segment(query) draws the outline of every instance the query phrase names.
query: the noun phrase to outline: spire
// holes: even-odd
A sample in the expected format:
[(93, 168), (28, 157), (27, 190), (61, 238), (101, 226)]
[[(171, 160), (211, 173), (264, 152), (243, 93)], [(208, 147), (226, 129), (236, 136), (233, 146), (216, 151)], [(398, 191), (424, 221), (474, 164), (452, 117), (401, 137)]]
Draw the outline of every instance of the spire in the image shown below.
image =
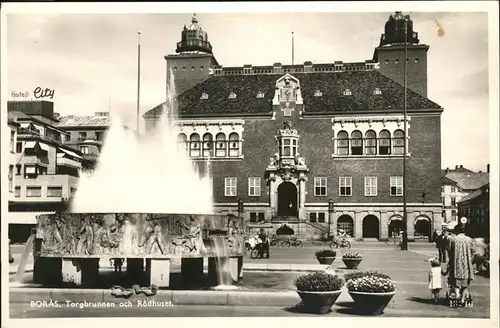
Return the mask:
[[(391, 15), (385, 25), (385, 33), (381, 35), (380, 46), (395, 44), (402, 44), (406, 43), (413, 44), (419, 44), (418, 33), (413, 31), (413, 23), (411, 19), (410, 15), (403, 15), (401, 11), (396, 11), (395, 14)], [(407, 39), (405, 36), (405, 28), (406, 29)], [(407, 21), (406, 26), (405, 21)]]
[(208, 39), (208, 35), (199, 24), (196, 14), (193, 14), (190, 26), (185, 25), (182, 32), (181, 41), (177, 43), (177, 47), (176, 52), (179, 53), (194, 52), (207, 53), (212, 54), (212, 47)]

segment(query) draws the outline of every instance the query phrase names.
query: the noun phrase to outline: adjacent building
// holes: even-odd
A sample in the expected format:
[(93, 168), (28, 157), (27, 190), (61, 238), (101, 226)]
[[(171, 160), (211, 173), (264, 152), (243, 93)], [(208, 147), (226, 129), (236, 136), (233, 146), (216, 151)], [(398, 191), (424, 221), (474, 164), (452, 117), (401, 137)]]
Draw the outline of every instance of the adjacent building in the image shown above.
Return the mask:
[[(206, 33), (194, 16), (190, 27), (184, 27), (175, 55), (166, 56), (167, 83), (175, 85), (179, 117), (177, 123), (178, 141), (193, 160), (202, 167), (210, 159), (216, 209), (218, 213), (241, 213), (256, 230), (261, 226), (272, 227), (270, 233), (279, 232), (282, 226), (291, 227), (296, 234), (307, 237), (330, 234), (341, 229), (357, 239), (377, 238), (384, 239), (402, 229), (403, 215), (403, 157), (407, 157), (407, 206), (408, 234), (410, 240), (422, 235), (429, 236), (434, 227), (441, 227), (441, 119), (442, 107), (427, 98), (427, 45), (421, 45), (410, 18), (398, 12), (389, 18), (373, 58), (363, 62), (347, 63), (338, 61), (316, 65), (309, 61), (299, 65), (285, 65), (278, 63), (268, 66), (222, 67), (216, 60)], [(407, 42), (407, 131), (404, 130), (404, 67), (405, 19), (408, 19)], [(144, 114), (147, 132), (155, 128), (163, 112), (163, 103)]]
[(475, 172), (463, 167), (463, 165), (456, 165), (454, 169), (447, 168), (442, 170), (441, 187), (442, 211), (443, 221), (447, 223), (457, 223), (460, 216), (458, 212), (458, 207), (457, 203), (462, 199), (471, 193), (477, 190), (488, 183), (489, 183), (489, 164), (487, 167), (486, 172)]
[(489, 242), (490, 230), (489, 201), (489, 183), (487, 183), (461, 199), (457, 203), (459, 217), (466, 217), (468, 220), (466, 227), (468, 235), (474, 238), (485, 238), (487, 242)]
[[(77, 187), (82, 158), (79, 151), (65, 144), (70, 135), (56, 127), (58, 120), (58, 114), (53, 112), (53, 102), (41, 101), (8, 101), (8, 108), (9, 126), (14, 127), (10, 122), (16, 122), (17, 131), (13, 135), (11, 131), (11, 160), (9, 167), (9, 175), (12, 167), (12, 177), (13, 198), (9, 200), (9, 233), (13, 240), (29, 236), (31, 228), (35, 223), (35, 213), (65, 210)], [(9, 187), (11, 182), (9, 177)]]
[(56, 126), (67, 133), (70, 137), (66, 140), (66, 144), (78, 149), (81, 153), (82, 157), (82, 170), (90, 172), (95, 169), (99, 155), (101, 151), (106, 134), (111, 124), (111, 117), (109, 116), (109, 112), (96, 112), (94, 116), (82, 116), (70, 115), (61, 117)]

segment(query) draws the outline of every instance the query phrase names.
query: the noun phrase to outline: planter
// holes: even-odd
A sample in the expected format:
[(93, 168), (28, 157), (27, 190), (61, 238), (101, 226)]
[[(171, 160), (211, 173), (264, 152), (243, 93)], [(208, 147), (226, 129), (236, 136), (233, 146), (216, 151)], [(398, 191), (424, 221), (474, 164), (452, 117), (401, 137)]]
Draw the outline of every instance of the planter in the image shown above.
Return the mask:
[(362, 258), (343, 258), (342, 260), (348, 269), (356, 269), (361, 261), (362, 261)]
[(318, 262), (321, 264), (331, 265), (334, 262), (335, 258), (336, 257), (317, 257)]
[(312, 291), (300, 291), (296, 290), (302, 300), (304, 308), (310, 312), (320, 314), (325, 314), (329, 312), (336, 301), (340, 295), (342, 291), (341, 290), (335, 291), (318, 292)]
[(350, 295), (354, 301), (354, 308), (355, 312), (359, 314), (372, 315), (379, 315), (383, 313), (386, 307), (395, 295), (395, 291), (391, 292), (383, 293), (373, 293), (361, 292), (349, 291)]

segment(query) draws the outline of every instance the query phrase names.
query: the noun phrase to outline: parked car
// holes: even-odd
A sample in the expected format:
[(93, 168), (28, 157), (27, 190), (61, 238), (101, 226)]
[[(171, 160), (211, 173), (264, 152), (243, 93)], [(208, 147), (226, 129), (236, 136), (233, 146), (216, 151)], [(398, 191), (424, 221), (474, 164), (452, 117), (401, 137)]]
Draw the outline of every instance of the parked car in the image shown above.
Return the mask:
[(11, 263), (11, 265), (14, 261), (14, 259), (12, 255), (11, 244), (10, 238), (8, 241), (9, 243), (9, 263)]

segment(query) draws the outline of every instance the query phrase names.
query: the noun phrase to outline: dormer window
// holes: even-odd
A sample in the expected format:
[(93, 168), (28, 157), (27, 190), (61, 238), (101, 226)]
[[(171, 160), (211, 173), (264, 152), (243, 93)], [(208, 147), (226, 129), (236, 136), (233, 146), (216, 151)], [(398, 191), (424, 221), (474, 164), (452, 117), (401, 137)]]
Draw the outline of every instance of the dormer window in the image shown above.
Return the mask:
[(260, 98), (264, 98), (264, 93), (259, 91), (257, 94), (257, 98), (262, 99)]
[(228, 98), (231, 99), (235, 99), (236, 98), (236, 94), (233, 92), (230, 93)]
[(316, 90), (314, 94), (314, 97), (322, 97), (322, 92), (320, 90)]
[(419, 63), (419, 58), (415, 58), (414, 62), (415, 60), (415, 63)]
[(352, 95), (352, 93), (350, 89), (345, 89), (347, 90), (344, 90), (343, 94), (344, 96), (348, 96)]
[(379, 88), (375, 88), (373, 92), (374, 95), (381, 95), (382, 93), (382, 92)]
[(174, 67), (173, 70), (176, 71), (177, 71), (177, 67)]
[(207, 93), (203, 92), (201, 96), (201, 99), (208, 99), (208, 97), (209, 97)]

